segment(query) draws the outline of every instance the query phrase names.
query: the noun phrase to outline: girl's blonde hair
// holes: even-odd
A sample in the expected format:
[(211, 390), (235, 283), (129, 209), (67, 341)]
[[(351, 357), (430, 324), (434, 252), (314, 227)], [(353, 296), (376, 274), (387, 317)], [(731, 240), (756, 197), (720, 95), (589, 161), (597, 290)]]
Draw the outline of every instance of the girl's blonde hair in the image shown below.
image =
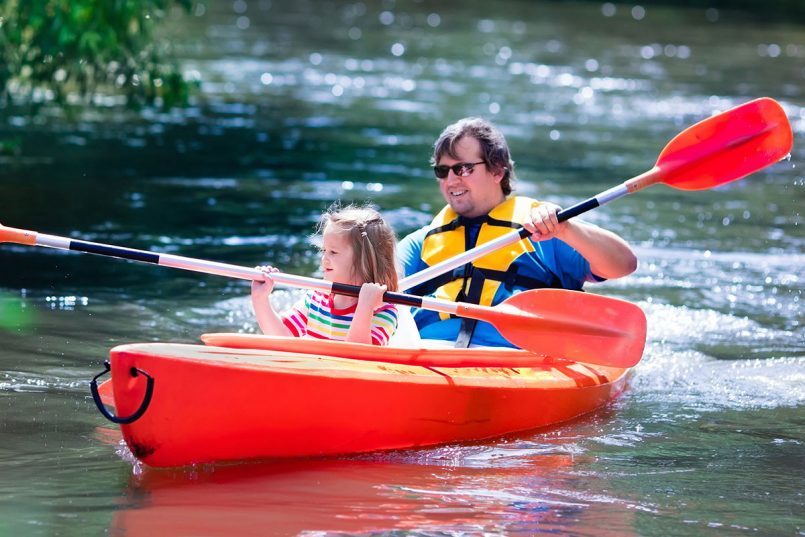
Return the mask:
[(351, 205), (344, 207), (333, 205), (321, 218), (317, 231), (321, 235), (327, 226), (333, 226), (335, 231), (346, 234), (353, 250), (354, 261), (353, 272), (361, 281), (376, 283), (387, 286), (388, 291), (398, 291), (398, 277), (396, 263), (396, 237), (393, 230), (375, 209), (367, 206), (362, 207)]

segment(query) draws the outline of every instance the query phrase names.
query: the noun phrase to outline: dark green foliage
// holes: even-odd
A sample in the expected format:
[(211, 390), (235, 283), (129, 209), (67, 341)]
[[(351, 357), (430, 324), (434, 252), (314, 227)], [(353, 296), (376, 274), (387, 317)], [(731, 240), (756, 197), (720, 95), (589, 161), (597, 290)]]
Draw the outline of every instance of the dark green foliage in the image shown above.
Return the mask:
[(153, 103), (158, 98), (167, 107), (187, 101), (189, 85), (182, 77), (177, 65), (166, 60), (169, 54), (166, 43), (153, 39), (154, 27), (174, 5), (189, 10), (194, 0), (6, 0), (0, 8), (0, 96), (37, 102), (51, 98), (59, 103), (64, 103), (68, 95), (74, 94), (87, 99), (99, 93), (125, 96), (129, 104)]
[(766, 22), (786, 22), (798, 24), (805, 22), (805, 1), (801, 0), (603, 0), (615, 4), (622, 4), (630, 7), (638, 4), (646, 7), (655, 6), (678, 7), (697, 9), (714, 9), (723, 10), (746, 14), (756, 20)]

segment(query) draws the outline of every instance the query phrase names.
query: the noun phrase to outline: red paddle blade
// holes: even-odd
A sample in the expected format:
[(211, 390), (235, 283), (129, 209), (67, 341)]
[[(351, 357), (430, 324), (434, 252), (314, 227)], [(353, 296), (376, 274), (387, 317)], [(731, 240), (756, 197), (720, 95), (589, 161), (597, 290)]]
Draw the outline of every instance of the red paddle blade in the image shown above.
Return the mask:
[(656, 164), (663, 172), (662, 182), (672, 187), (684, 190), (700, 190), (712, 188), (741, 178), (780, 161), (790, 153), (793, 145), (793, 133), (789, 122), (781, 105), (771, 98), (760, 98), (720, 113), (693, 125), (680, 133), (668, 143), (661, 153)]
[(485, 315), (485, 320), (494, 324), (506, 339), (521, 348), (535, 352), (593, 364), (615, 367), (632, 367), (640, 361), (645, 345), (647, 326), (645, 314), (638, 306), (626, 301), (589, 293), (556, 289), (539, 289), (516, 294), (492, 309), (499, 311), (498, 317)]

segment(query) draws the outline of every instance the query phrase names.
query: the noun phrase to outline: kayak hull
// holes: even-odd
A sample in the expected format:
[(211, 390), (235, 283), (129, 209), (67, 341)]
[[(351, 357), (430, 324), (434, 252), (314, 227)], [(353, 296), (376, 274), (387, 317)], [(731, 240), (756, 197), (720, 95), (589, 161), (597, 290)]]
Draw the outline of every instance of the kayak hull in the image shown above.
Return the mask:
[[(454, 368), (411, 365), (333, 357), (328, 355), (194, 345), (151, 343), (119, 346), (111, 350), (112, 395), (117, 416), (133, 415), (143, 404), (147, 382), (144, 374), (132, 374), (134, 368), (153, 377), (153, 394), (143, 414), (131, 423), (121, 425), (123, 436), (133, 454), (149, 466), (160, 467), (252, 459), (338, 455), (485, 439), (563, 422), (603, 406), (623, 389), (628, 370), (545, 359), (529, 368), (475, 367)], [(378, 350), (379, 357), (394, 350)]]

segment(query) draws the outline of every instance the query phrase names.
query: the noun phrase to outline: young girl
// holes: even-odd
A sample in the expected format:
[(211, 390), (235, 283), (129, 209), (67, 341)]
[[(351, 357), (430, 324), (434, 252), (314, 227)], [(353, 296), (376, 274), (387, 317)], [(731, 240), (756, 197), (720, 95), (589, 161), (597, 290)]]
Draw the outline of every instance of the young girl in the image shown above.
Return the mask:
[(384, 291), (396, 291), (398, 282), (395, 260), (395, 234), (376, 210), (349, 206), (341, 209), (332, 209), (323, 215), (317, 231), (323, 236), (321, 263), (325, 280), (362, 286), (358, 298), (344, 295), (312, 291), (280, 317), (274, 310), (268, 298), (274, 285), (270, 275), (276, 268), (269, 266), (258, 267), (266, 274), (266, 281), (252, 281), (252, 302), (260, 328), (264, 334), (302, 337), (306, 335), (315, 338), (386, 345), (397, 326), (397, 308), (393, 305), (382, 302)]

